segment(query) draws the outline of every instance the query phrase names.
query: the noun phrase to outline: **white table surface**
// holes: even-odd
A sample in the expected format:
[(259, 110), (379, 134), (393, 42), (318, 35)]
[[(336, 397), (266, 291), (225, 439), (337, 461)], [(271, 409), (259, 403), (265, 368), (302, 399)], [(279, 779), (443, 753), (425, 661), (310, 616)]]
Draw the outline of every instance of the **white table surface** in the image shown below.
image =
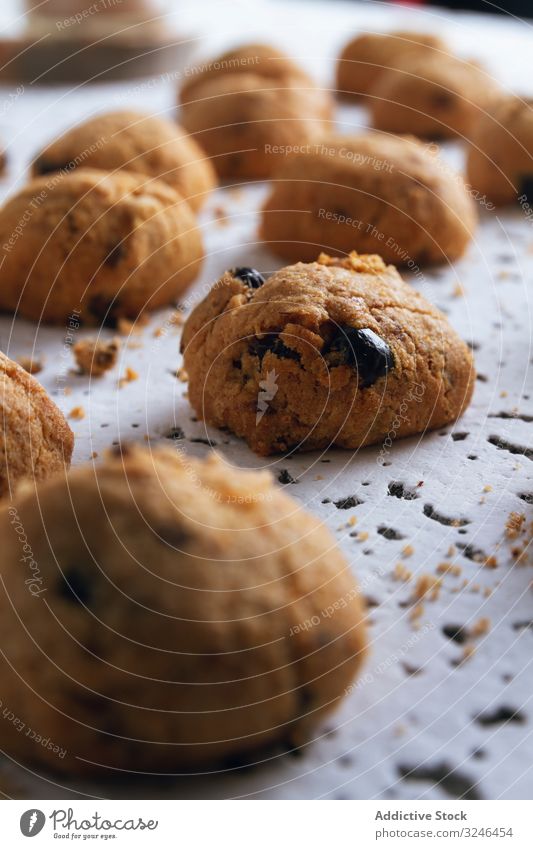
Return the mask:
[[(533, 226), (518, 209), (495, 214), (481, 211), (481, 225), (466, 257), (453, 267), (428, 270), (414, 285), (445, 312), (463, 337), (474, 344), (479, 378), (472, 406), (454, 427), (394, 444), (387, 466), (377, 464), (378, 449), (260, 460), (237, 438), (215, 431), (206, 432), (183, 397), (186, 387), (170, 374), (180, 365), (177, 330), (156, 338), (153, 331), (164, 324), (166, 313), (157, 314), (130, 347), (123, 347), (118, 368), (97, 382), (67, 374), (68, 396), (62, 392), (62, 375), (74, 362), (57, 356), (64, 331), (0, 319), (0, 348), (13, 357), (35, 353), (45, 361), (39, 378), (65, 412), (83, 404), (87, 417), (71, 423), (76, 435), (75, 465), (119, 439), (162, 440), (176, 423), (184, 429), (186, 451), (201, 457), (209, 448), (199, 440), (209, 435), (228, 459), (240, 466), (288, 469), (297, 483), (288, 486), (292, 495), (323, 518), (337, 536), (371, 604), (371, 652), (362, 684), (317, 732), (317, 739), (296, 757), (278, 754), (248, 770), (99, 786), (69, 783), (0, 758), (0, 788), (6, 794), (45, 798), (97, 796), (183, 798), (457, 798), (530, 798), (533, 787), (532, 693), (533, 622), (532, 565), (514, 565), (504, 528), (511, 510), (533, 519), (531, 506), (519, 496), (533, 493), (532, 456), (519, 455), (531, 442), (531, 288), (533, 284)], [(480, 57), (503, 84), (527, 93), (531, 88), (531, 27), (523, 23), (433, 11), (417, 12), (346, 2), (210, 3), (209, 35), (194, 44), (199, 56), (249, 37), (275, 41), (312, 70), (326, 87), (332, 83), (332, 62), (341, 44), (357, 30), (412, 25), (444, 34), (457, 51)], [(146, 79), (123, 86), (103, 85), (80, 89), (28, 87), (13, 101), (7, 89), (0, 89), (0, 135), (7, 141), (10, 173), (0, 186), (4, 197), (26, 181), (26, 165), (40, 145), (69, 125), (97, 111), (128, 105), (171, 117), (175, 101), (174, 82)], [(224, 269), (238, 265), (254, 266), (267, 273), (283, 264), (257, 242), (257, 212), (267, 186), (249, 185), (217, 191), (202, 216), (208, 259), (190, 299), (195, 302)], [(410, 622), (412, 586), (394, 581), (393, 569), (400, 560), (416, 575), (431, 572), (444, 560), (451, 545), (465, 545), (497, 557), (498, 567), (489, 570), (459, 550), (453, 561), (462, 567), (461, 577), (445, 576), (439, 600), (427, 604), (418, 631)], [(474, 656), (458, 666), (464, 648), (442, 634), (446, 625), (470, 626), (483, 616), (492, 621), (488, 634), (476, 640)], [(367, 118), (362, 108), (342, 106), (336, 115), (344, 131), (359, 131)], [(408, 500), (388, 495), (388, 485), (394, 481), (416, 488), (419, 498)], [(423, 513), (428, 504), (445, 517), (468, 519), (464, 527), (442, 524)], [(139, 379), (118, 390), (116, 381), (128, 365), (139, 373)], [(364, 503), (341, 511), (332, 502), (355, 493)], [(445, 155), (461, 165), (462, 149), (450, 143)], [(401, 539), (387, 539), (379, 530), (391, 527)], [(501, 710), (518, 714), (508, 724), (501, 721)], [(408, 542), (415, 552), (406, 560), (400, 552)], [(350, 535), (354, 530), (369, 534), (365, 542)], [(494, 436), (519, 453), (495, 446)]]

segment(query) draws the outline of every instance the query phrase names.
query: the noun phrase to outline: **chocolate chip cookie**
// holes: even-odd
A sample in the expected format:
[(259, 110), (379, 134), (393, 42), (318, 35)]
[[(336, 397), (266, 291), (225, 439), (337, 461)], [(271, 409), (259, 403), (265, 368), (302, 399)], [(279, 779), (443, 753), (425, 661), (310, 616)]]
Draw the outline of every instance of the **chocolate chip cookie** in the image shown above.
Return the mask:
[[(304, 72), (294, 67), (292, 62), (275, 51), (273, 58), (264, 57), (260, 62), (213, 74), (186, 85), (182, 94), (182, 122), (186, 129), (193, 135), (212, 158), (213, 164), (220, 176), (247, 179), (268, 178), (291, 149), (300, 149), (327, 131), (332, 114), (330, 98), (326, 92), (319, 89)], [(250, 48), (251, 57), (255, 48)]]
[(519, 202), (523, 205), (533, 203), (533, 100), (515, 96), (500, 98), (489, 112), (480, 117), (473, 130), (467, 158), (467, 179), (475, 190), (484, 195), (494, 204), (501, 205)]
[(315, 263), (291, 265), (274, 273), (266, 282), (250, 269), (228, 270), (188, 318), (183, 331), (182, 344), (190, 401), (197, 414), (210, 425), (227, 428), (245, 439), (254, 451), (262, 455), (291, 451), (323, 449), (333, 446), (351, 449), (382, 443), (438, 427), (455, 420), (468, 404), (473, 391), (474, 371), (471, 353), (449, 325), (445, 316), (402, 280), (395, 268), (386, 265), (379, 256), (353, 254), (340, 260), (321, 255)]
[(449, 262), (462, 256), (475, 228), (476, 212), (472, 199), (467, 193), (461, 177), (439, 158), (436, 146), (424, 146), (414, 138), (386, 136), (375, 133), (358, 136), (334, 136), (289, 157), (274, 177), (273, 189), (263, 209), (261, 235), (276, 253), (290, 260), (312, 260), (320, 250), (347, 254), (354, 248), (361, 252), (378, 252), (386, 261), (412, 268), (419, 263)]
[(357, 99), (369, 94), (380, 77), (390, 69), (395, 67), (407, 56), (440, 56), (447, 51), (446, 44), (437, 36), (426, 33), (406, 31), (398, 31), (389, 33), (364, 33), (351, 40), (344, 48), (339, 57), (337, 64), (337, 91), (340, 96), (349, 99)]
[[(269, 473), (233, 469), (214, 456), (200, 462), (170, 448), (154, 450), (126, 446), (97, 467), (84, 466), (19, 496), (12, 504), (31, 544), (40, 589), (33, 596), (25, 583), (26, 571), (20, 562), (20, 547), (8, 507), (0, 511), (2, 582), (0, 589), (0, 621), (2, 700), (7, 709), (0, 717), (0, 747), (14, 758), (52, 770), (116, 778), (116, 771), (155, 773), (220, 763), (279, 742), (292, 746), (305, 741), (325, 713), (333, 709), (360, 668), (365, 648), (364, 613), (351, 570), (328, 530), (275, 485)], [(41, 743), (27, 729), (38, 732)]]
[(3, 261), (0, 265), (0, 308), (37, 321), (59, 324), (64, 323), (74, 310), (80, 310), (82, 322), (89, 324), (112, 324), (120, 317), (135, 319), (142, 312), (171, 303), (192, 282), (200, 267), (203, 255), (202, 241), (195, 217), (187, 202), (165, 183), (124, 171), (112, 173), (90, 169), (78, 169), (69, 174), (51, 174), (35, 179), (9, 200), (0, 211), (0, 243)]
[(38, 176), (57, 171), (71, 171), (79, 166), (112, 171), (122, 169), (161, 179), (181, 194), (193, 209), (199, 209), (216, 183), (215, 173), (210, 162), (195, 141), (181, 128), (172, 122), (133, 111), (117, 111), (98, 115), (76, 126), (45, 147), (37, 156), (33, 164), (33, 175)]
[(31, 479), (41, 481), (69, 466), (74, 444), (74, 437), (63, 415), (36, 379), (2, 353), (0, 354), (0, 497), (11, 495), (20, 480)]
[(474, 123), (488, 107), (494, 95), (496, 84), (477, 64), (454, 57), (408, 55), (401, 60), (396, 68), (381, 75), (372, 90), (372, 97), (369, 103), (371, 114), (371, 124), (376, 129), (392, 133), (411, 133), (419, 137), (433, 139), (460, 137), (468, 138)]

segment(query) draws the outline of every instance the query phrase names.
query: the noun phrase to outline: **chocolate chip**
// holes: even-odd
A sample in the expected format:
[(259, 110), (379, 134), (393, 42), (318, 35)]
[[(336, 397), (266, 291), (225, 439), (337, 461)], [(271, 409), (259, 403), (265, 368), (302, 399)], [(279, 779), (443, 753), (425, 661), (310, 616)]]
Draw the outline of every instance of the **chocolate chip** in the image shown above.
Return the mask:
[(530, 203), (533, 202), (533, 175), (529, 175), (521, 175), (520, 182), (520, 186), (519, 193), (522, 198), (526, 200)]
[(77, 603), (87, 605), (92, 601), (93, 595), (88, 577), (84, 571), (78, 566), (71, 566), (64, 570), (62, 578), (58, 586), (58, 594), (64, 599), (72, 603)]
[(234, 277), (239, 279), (252, 289), (258, 289), (264, 284), (265, 280), (263, 276), (255, 269), (247, 267), (240, 267), (231, 270), (231, 272)]
[(72, 162), (55, 162), (42, 158), (38, 158), (35, 162), (34, 169), (37, 176), (40, 176), (61, 171), (68, 171), (72, 169)]
[(386, 342), (369, 328), (338, 327), (338, 333), (330, 343), (325, 352), (325, 356), (330, 366), (353, 365), (357, 367), (361, 387), (368, 387), (372, 385), (394, 367), (394, 358), (391, 350)]
[(277, 333), (267, 334), (264, 337), (255, 339), (249, 344), (249, 349), (252, 356), (257, 356), (261, 361), (267, 352), (271, 352), (280, 359), (291, 359), (296, 361), (300, 361), (300, 354), (296, 351), (286, 346), (280, 339), (278, 334)]
[(123, 243), (118, 243), (110, 249), (105, 258), (104, 263), (107, 266), (114, 268), (117, 266), (124, 257), (126, 252)]
[(102, 321), (103, 325), (112, 328), (116, 328), (118, 315), (120, 311), (117, 298), (112, 300), (100, 294), (91, 297), (88, 304), (88, 311), (93, 317)]

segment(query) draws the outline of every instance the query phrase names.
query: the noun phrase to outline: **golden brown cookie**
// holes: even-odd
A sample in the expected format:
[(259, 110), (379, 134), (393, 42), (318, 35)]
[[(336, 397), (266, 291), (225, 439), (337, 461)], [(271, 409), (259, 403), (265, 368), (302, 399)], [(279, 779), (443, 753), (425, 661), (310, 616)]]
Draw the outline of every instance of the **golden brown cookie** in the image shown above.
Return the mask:
[(187, 288), (199, 270), (203, 255), (202, 241), (195, 217), (186, 201), (165, 183), (123, 171), (111, 173), (90, 169), (78, 169), (69, 174), (51, 174), (35, 179), (9, 200), (0, 211), (0, 242), (4, 260), (0, 267), (0, 308), (39, 321), (63, 324), (75, 310), (81, 311), (81, 321), (90, 324), (115, 322), (118, 317), (136, 318), (143, 311), (169, 304)]
[(262, 455), (289, 451), (325, 449), (331, 446), (353, 449), (377, 443), (390, 448), (394, 439), (442, 426), (456, 419), (470, 401), (475, 381), (471, 352), (450, 327), (445, 316), (402, 280), (395, 268), (384, 264), (379, 256), (353, 254), (346, 259), (334, 259), (322, 254), (315, 263), (298, 263), (275, 272), (265, 283), (253, 269), (236, 269), (225, 274), (187, 319), (182, 338), (185, 368), (189, 379), (189, 399), (197, 414), (210, 425), (227, 428), (245, 439), (253, 450)]
[(351, 40), (344, 48), (339, 57), (337, 64), (337, 88), (339, 96), (351, 99), (363, 97), (369, 94), (380, 77), (390, 69), (397, 67), (406, 56), (440, 56), (447, 51), (447, 45), (437, 36), (425, 33), (405, 31), (398, 31), (390, 33), (364, 33)]
[(135, 172), (163, 180), (185, 198), (193, 209), (199, 209), (216, 183), (216, 178), (211, 164), (195, 141), (181, 128), (172, 122), (133, 111), (117, 111), (98, 115), (76, 126), (45, 147), (37, 156), (33, 165), (33, 175), (38, 176), (57, 171), (71, 171), (78, 167), (85, 167), (111, 171), (122, 169)]
[(17, 484), (24, 479), (44, 480), (69, 465), (73, 449), (74, 437), (63, 415), (36, 379), (2, 353), (0, 353), (0, 498), (12, 494)]
[(375, 129), (393, 133), (411, 133), (422, 138), (468, 138), (475, 121), (487, 108), (494, 95), (495, 83), (477, 64), (450, 56), (414, 56), (406, 56), (395, 69), (382, 74), (372, 90), (369, 104), (371, 112), (371, 124)]
[[(115, 769), (137, 772), (171, 771), (238, 757), (279, 741), (295, 746), (307, 738), (325, 713), (334, 708), (360, 667), (365, 647), (364, 613), (351, 570), (328, 530), (273, 484), (270, 474), (233, 469), (214, 456), (204, 461), (192, 460), (170, 448), (153, 451), (127, 446), (97, 467), (85, 466), (18, 497), (13, 505), (30, 540), (45, 599), (32, 597), (25, 583), (26, 571), (19, 561), (19, 544), (8, 509), (0, 510), (2, 577), (0, 592), (0, 639), (5, 657), (1, 670), (2, 701), (10, 709), (0, 717), (0, 747), (16, 759), (79, 775), (93, 771), (116, 779)], [(11, 713), (27, 728), (34, 729), (47, 744), (14, 730)]]
[(485, 196), (494, 204), (501, 205), (518, 202), (531, 204), (533, 200), (533, 100), (516, 97), (503, 97), (494, 104), (489, 113), (482, 115), (474, 126), (467, 158), (467, 180), (477, 192)]
[[(298, 149), (327, 132), (332, 113), (330, 96), (316, 86), (304, 72), (294, 66), (290, 60), (275, 50), (272, 60), (266, 57), (256, 64), (242, 65), (207, 75), (187, 85), (182, 93), (182, 123), (212, 158), (213, 164), (220, 176), (246, 179), (267, 178), (292, 149)], [(255, 48), (251, 47), (249, 52), (253, 58)]]
[(304, 82), (312, 84), (312, 80), (303, 69), (286, 54), (273, 46), (259, 43), (243, 44), (227, 51), (208, 62), (185, 69), (185, 78), (180, 91), (180, 101), (184, 103), (194, 99), (196, 88), (201, 87), (207, 81), (218, 79), (224, 75), (251, 74), (273, 81), (282, 81), (288, 77), (299, 78)]
[(361, 252), (378, 252), (385, 260), (414, 269), (417, 264), (451, 261), (461, 256), (471, 238), (476, 222), (474, 203), (467, 193), (460, 176), (438, 157), (435, 147), (428, 148), (413, 138), (369, 134), (360, 136), (336, 136), (309, 146), (308, 151), (290, 156), (274, 177), (273, 189), (264, 207), (261, 228), (261, 236), (278, 254), (290, 260), (312, 260), (320, 250), (347, 254), (354, 248)]

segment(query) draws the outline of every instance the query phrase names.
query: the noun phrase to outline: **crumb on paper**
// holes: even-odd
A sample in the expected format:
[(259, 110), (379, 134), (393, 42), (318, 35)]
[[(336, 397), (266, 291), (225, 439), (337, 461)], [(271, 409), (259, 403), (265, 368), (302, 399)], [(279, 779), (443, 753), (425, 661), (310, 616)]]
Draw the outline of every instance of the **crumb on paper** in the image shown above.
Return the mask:
[(69, 414), (69, 418), (76, 420), (81, 420), (85, 418), (85, 411), (83, 406), (77, 406), (72, 408)]
[(495, 569), (498, 565), (498, 561), (495, 555), (491, 555), (487, 557), (486, 557), (482, 565), (486, 568)]
[(524, 514), (512, 511), (509, 515), (506, 524), (506, 534), (509, 539), (514, 539), (523, 531), (526, 518)]
[(406, 558), (411, 557), (413, 554), (415, 549), (414, 548), (411, 544), (407, 544), (403, 547), (402, 551), (402, 555)]
[(454, 576), (460, 576), (462, 572), (462, 567), (458, 564), (453, 563), (448, 561), (445, 561), (438, 564), (436, 570), (437, 574), (450, 574)]
[(455, 285), (452, 293), (453, 297), (464, 297), (465, 295), (465, 289), (463, 285), (459, 282), (458, 281)]
[(139, 378), (139, 374), (132, 368), (128, 366), (125, 370), (123, 377), (118, 381), (119, 389), (126, 385), (134, 381), (135, 381)]
[(73, 353), (81, 374), (99, 377), (114, 367), (117, 361), (120, 344), (119, 340), (115, 339), (107, 341), (89, 338), (77, 342), (73, 347)]
[(428, 573), (420, 576), (416, 584), (414, 591), (414, 598), (417, 602), (425, 598), (434, 601), (438, 599), (443, 580)]
[(369, 536), (369, 533), (365, 531), (360, 531), (357, 535), (356, 539), (359, 541), (364, 541), (368, 540)]
[(491, 622), (490, 618), (486, 617), (481, 617), (469, 630), (470, 637), (475, 638), (479, 637), (484, 636), (490, 631), (491, 627)]
[(117, 330), (120, 335), (127, 335), (140, 333), (147, 324), (149, 320), (149, 317), (147, 313), (142, 313), (135, 321), (122, 317), (117, 320)]
[(43, 367), (42, 361), (37, 358), (33, 358), (29, 356), (21, 356), (17, 361), (20, 366), (27, 372), (32, 375), (37, 374), (42, 371)]
[(420, 602), (412, 608), (410, 613), (409, 618), (413, 625), (419, 627), (419, 621), (424, 614), (424, 609), (425, 611), (424, 605)]
[(476, 647), (471, 644), (466, 644), (463, 649), (462, 655), (457, 665), (461, 665), (466, 662), (474, 655), (476, 651)]
[(394, 580), (399, 581), (405, 582), (409, 581), (412, 577), (412, 572), (403, 563), (399, 562), (395, 565), (393, 572), (393, 576)]
[(176, 377), (179, 381), (184, 383), (188, 382), (188, 374), (184, 367), (180, 367), (174, 372)]
[(355, 516), (351, 516), (347, 523), (348, 528), (349, 527), (352, 527), (356, 525), (357, 523), (357, 517)]
[(456, 546), (454, 544), (450, 544), (450, 545), (447, 552), (447, 557), (454, 557), (457, 552)]

